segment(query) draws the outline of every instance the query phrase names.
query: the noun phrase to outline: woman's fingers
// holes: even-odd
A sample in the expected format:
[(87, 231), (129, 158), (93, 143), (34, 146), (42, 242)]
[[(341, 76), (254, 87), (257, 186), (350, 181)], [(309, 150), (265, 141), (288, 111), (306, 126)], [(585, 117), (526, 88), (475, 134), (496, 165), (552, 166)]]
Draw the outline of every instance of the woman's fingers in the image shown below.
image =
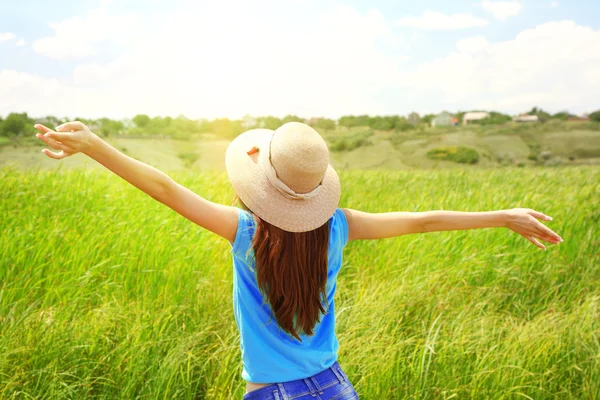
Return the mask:
[(535, 231), (542, 236), (551, 238), (553, 240), (560, 242), (564, 241), (563, 240), (560, 236), (544, 225), (540, 223), (538, 223), (535, 228)]
[(546, 247), (537, 240), (532, 236), (524, 236), (525, 238), (535, 245), (543, 250), (546, 250)]
[(64, 132), (80, 130), (84, 129), (84, 124), (78, 121), (75, 121), (71, 122), (65, 123), (55, 128), (57, 129), (55, 130)]
[(62, 159), (70, 155), (62, 150), (60, 152), (56, 153), (51, 151), (47, 149), (44, 149), (41, 151), (49, 157), (55, 159)]
[(35, 128), (39, 130), (40, 132), (45, 133), (53, 130), (41, 124), (35, 124), (34, 127)]
[[(68, 147), (61, 143), (59, 143), (60, 139), (67, 139), (67, 137), (61, 137), (57, 136), (56, 132), (45, 126), (41, 124), (35, 124), (34, 127), (43, 133), (37, 133), (36, 137), (54, 148), (60, 150), (68, 150)], [(65, 133), (60, 135), (66, 135)]]
[(560, 240), (557, 240), (553, 238), (549, 237), (545, 235), (535, 234), (533, 234), (534, 237), (540, 240), (542, 240), (552, 244), (556, 244), (560, 243)]
[(68, 147), (61, 143), (53, 139), (48, 136), (38, 133), (36, 136), (37, 137), (42, 141), (50, 146), (55, 149), (68, 151), (69, 149)]
[(66, 140), (72, 138), (74, 134), (70, 133), (64, 133), (51, 131), (51, 132), (46, 133), (47, 136), (55, 140), (60, 141)]
[(536, 218), (546, 220), (552, 220), (552, 218), (540, 212), (534, 210), (530, 210), (532, 211), (529, 211), (529, 214)]

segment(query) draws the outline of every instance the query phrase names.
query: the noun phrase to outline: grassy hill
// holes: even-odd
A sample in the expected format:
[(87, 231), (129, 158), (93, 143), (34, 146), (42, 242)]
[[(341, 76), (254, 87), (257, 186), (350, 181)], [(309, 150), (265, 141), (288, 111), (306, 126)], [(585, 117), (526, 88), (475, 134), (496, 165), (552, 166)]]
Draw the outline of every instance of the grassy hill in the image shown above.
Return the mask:
[[(523, 166), (534, 165), (573, 165), (600, 164), (600, 125), (593, 123), (551, 121), (543, 124), (521, 125), (510, 123), (498, 126), (473, 126), (434, 128), (422, 128), (404, 132), (388, 131), (374, 131), (367, 127), (345, 128), (321, 132), (331, 148), (331, 163), (338, 169), (386, 169), (399, 170), (417, 168), (425, 169), (495, 167), (509, 165)], [(105, 139), (124, 153), (165, 170), (197, 169), (202, 170), (224, 170), (224, 155), (229, 141), (214, 135), (204, 134), (188, 140), (116, 137)], [(61, 164), (70, 167), (95, 166), (94, 162), (81, 155), (76, 155), (59, 163), (41, 154), (42, 143), (33, 138), (25, 138), (18, 142), (0, 141), (0, 165), (13, 164), (22, 169), (37, 168), (54, 168)], [(468, 165), (449, 160), (432, 159), (429, 155), (437, 149), (452, 149), (459, 147), (475, 150), (478, 159), (475, 164)]]

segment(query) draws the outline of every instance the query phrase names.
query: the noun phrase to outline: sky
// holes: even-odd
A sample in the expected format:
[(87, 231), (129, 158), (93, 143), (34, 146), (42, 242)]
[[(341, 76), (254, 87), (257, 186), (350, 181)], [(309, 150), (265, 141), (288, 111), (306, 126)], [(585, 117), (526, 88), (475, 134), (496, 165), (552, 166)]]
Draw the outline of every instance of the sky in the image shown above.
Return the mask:
[(536, 106), (553, 113), (564, 110), (580, 115), (600, 108), (600, 0), (443, 1), (337, 0), (212, 0), (94, 0), (24, 1), (0, 0), (0, 117), (12, 112), (26, 112), (31, 116), (130, 118), (140, 113), (156, 116), (186, 116), (190, 118), (239, 118), (245, 115), (264, 115), (338, 118), (348, 114), (405, 115), (413, 111), (423, 114), (443, 111), (494, 110), (514, 115)]

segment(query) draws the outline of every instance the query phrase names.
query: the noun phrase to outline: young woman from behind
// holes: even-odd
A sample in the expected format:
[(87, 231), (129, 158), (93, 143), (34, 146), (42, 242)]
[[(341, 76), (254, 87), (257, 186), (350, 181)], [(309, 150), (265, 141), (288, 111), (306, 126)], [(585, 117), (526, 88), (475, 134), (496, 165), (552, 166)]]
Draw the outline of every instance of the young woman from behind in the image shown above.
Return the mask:
[(285, 124), (276, 130), (256, 129), (245, 132), (232, 141), (226, 152), (226, 166), (229, 178), (241, 204), (241, 208), (211, 202), (177, 183), (156, 168), (122, 154), (79, 122), (69, 122), (52, 130), (38, 123), (38, 138), (59, 152), (41, 150), (49, 157), (59, 160), (81, 151), (125, 180), (196, 224), (222, 237), (230, 243), (233, 262), (233, 303), (236, 323), (239, 330), (243, 367), (242, 376), (246, 381), (245, 399), (297, 400), (308, 399), (357, 399), (358, 395), (338, 361), (338, 342), (335, 332), (335, 302), (336, 280), (342, 264), (342, 252), (349, 240), (376, 239), (427, 232), (495, 227), (507, 227), (545, 251), (539, 240), (557, 244), (563, 240), (538, 220), (552, 220), (543, 213), (527, 208), (478, 212), (443, 211), (371, 213), (339, 207), (341, 190), (339, 177), (329, 162), (328, 148), (319, 134), (308, 125), (294, 122)]

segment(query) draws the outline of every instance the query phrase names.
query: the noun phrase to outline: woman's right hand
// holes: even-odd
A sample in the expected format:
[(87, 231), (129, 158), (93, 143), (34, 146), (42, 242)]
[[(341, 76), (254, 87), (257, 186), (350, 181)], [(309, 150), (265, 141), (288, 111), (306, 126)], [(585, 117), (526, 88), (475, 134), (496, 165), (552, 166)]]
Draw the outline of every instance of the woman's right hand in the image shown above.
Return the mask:
[(561, 237), (539, 221), (537, 220), (539, 219), (548, 221), (553, 219), (552, 218), (542, 213), (529, 208), (513, 208), (515, 209), (506, 210), (506, 227), (519, 234), (538, 247), (544, 250), (547, 248), (536, 239), (538, 239), (546, 241), (550, 243), (556, 244), (564, 241)]
[(96, 135), (92, 133), (86, 125), (78, 121), (66, 123), (56, 127), (56, 132), (39, 123), (33, 126), (42, 133), (36, 133), (36, 137), (53, 148), (60, 151), (59, 153), (53, 152), (48, 149), (41, 150), (49, 157), (56, 159), (61, 159), (79, 152), (88, 153), (91, 149), (93, 144), (93, 140)]

